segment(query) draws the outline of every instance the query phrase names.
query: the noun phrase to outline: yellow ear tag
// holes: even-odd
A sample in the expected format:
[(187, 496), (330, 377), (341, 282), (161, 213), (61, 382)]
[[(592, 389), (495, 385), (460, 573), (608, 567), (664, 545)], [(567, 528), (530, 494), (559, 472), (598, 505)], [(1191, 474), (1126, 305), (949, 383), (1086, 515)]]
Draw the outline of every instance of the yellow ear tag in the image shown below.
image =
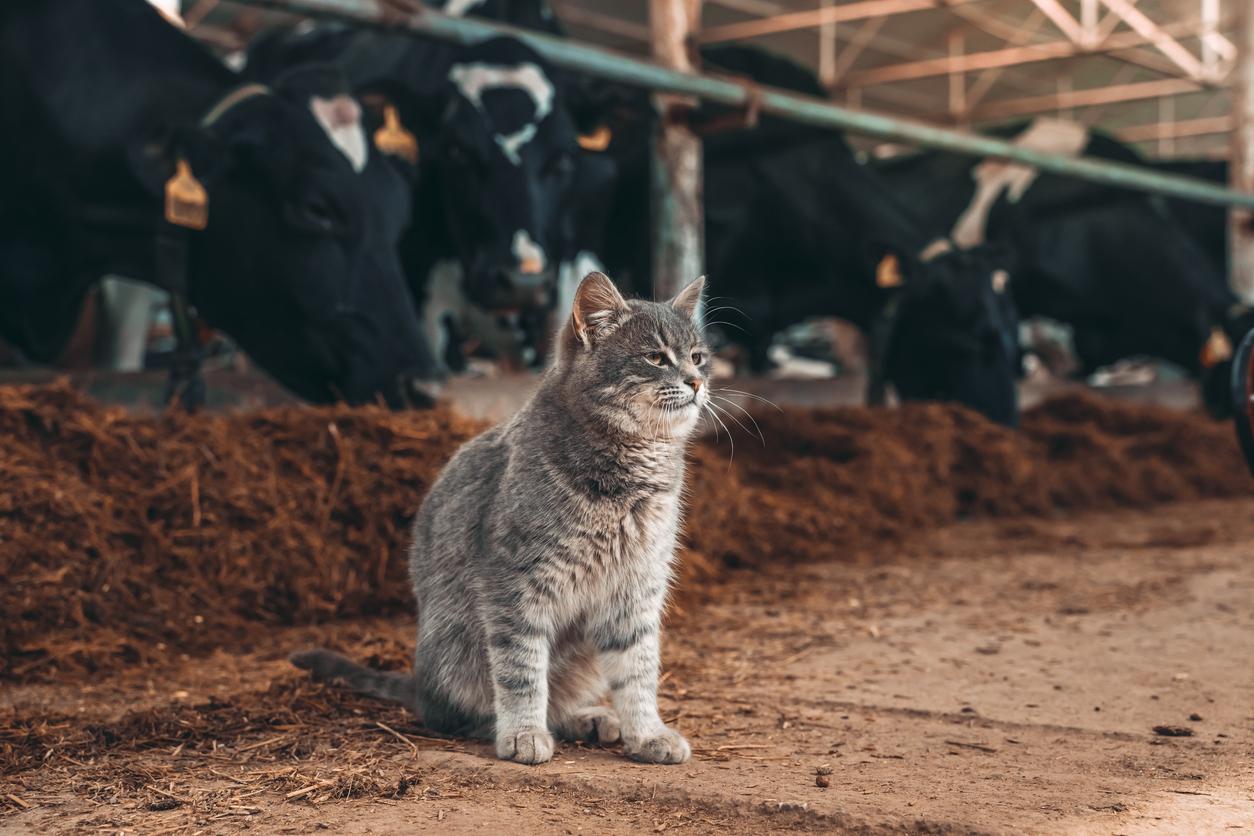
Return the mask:
[(417, 165), (419, 157), (419, 147), (415, 136), (404, 127), (395, 106), (387, 103), (384, 107), (384, 124), (374, 133), (374, 141), (377, 148), (384, 153), (402, 158), (411, 164)]
[(882, 258), (876, 269), (876, 285), (881, 288), (887, 288), (898, 287), (905, 283), (901, 273), (899, 260), (896, 255), (890, 253)]
[(208, 222), (208, 195), (204, 187), (195, 177), (188, 162), (180, 157), (176, 164), (176, 173), (165, 183), (165, 219), (172, 224), (196, 230), (204, 230)]
[(612, 140), (612, 130), (606, 125), (600, 125), (590, 133), (579, 135), (577, 140), (580, 148), (587, 151), (603, 152), (608, 148)]
[(1214, 327), (1201, 351), (1201, 363), (1204, 368), (1210, 369), (1225, 361), (1230, 360), (1233, 356), (1233, 347), (1227, 335), (1219, 328)]

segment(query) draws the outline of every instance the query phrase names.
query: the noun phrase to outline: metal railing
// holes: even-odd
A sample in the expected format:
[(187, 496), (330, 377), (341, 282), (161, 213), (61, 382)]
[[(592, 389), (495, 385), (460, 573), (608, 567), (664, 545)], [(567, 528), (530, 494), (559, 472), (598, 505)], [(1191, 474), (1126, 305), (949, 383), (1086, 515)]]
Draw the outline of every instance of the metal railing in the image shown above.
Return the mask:
[(1053, 173), (1105, 185), (1254, 211), (1254, 195), (1198, 180), (1160, 173), (1146, 168), (1092, 158), (1073, 158), (1047, 154), (993, 138), (940, 128), (906, 119), (847, 109), (824, 99), (763, 87), (750, 88), (729, 79), (665, 69), (649, 62), (582, 43), (476, 19), (449, 17), (434, 11), (402, 12), (395, 5), (374, 0), (229, 0), (236, 3), (303, 15), (336, 18), (364, 25), (406, 29), (421, 35), (460, 44), (471, 44), (494, 36), (509, 35), (526, 43), (553, 65), (622, 83), (654, 90), (691, 96), (734, 107), (745, 107), (754, 95), (761, 111), (802, 123), (966, 155), (1004, 159)]

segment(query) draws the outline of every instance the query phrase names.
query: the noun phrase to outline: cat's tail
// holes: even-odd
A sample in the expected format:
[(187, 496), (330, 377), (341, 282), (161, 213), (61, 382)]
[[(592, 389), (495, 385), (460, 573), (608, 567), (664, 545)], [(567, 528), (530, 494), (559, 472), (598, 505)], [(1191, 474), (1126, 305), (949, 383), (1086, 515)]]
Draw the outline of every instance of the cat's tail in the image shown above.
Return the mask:
[(292, 664), (299, 668), (310, 671), (316, 679), (323, 680), (339, 679), (354, 690), (374, 697), (401, 702), (412, 707), (415, 703), (416, 676), (410, 674), (376, 670), (357, 663), (342, 654), (324, 649), (314, 649), (293, 653), (289, 658)]

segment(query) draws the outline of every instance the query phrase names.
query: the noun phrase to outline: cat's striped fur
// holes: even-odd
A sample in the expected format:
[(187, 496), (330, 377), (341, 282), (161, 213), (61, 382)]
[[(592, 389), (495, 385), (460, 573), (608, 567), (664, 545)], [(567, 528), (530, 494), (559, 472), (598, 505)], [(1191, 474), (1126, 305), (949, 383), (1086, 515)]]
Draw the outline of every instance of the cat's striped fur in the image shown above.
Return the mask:
[(660, 624), (680, 523), (685, 447), (708, 397), (706, 353), (696, 315), (703, 285), (700, 278), (670, 302), (625, 301), (604, 274), (592, 273), (580, 284), (571, 318), (560, 334), (557, 359), (532, 400), (511, 420), (472, 440), (454, 456), (430, 491), (415, 522), (410, 566), (418, 607), (419, 637), (413, 674), (375, 672), (327, 650), (294, 655), (295, 664), (372, 694), (405, 702), (433, 729), (456, 734), (494, 736), (499, 757), (532, 764), (552, 758), (554, 735), (622, 743), (628, 755), (648, 762), (679, 763), (689, 759), (689, 743), (661, 721), (656, 704)]

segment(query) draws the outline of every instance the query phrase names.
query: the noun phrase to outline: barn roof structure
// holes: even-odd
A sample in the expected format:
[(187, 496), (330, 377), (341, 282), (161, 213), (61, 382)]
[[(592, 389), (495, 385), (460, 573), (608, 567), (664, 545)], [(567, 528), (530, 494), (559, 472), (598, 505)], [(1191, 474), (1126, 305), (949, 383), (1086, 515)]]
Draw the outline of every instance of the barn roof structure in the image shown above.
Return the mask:
[[(698, 38), (703, 43), (747, 42), (787, 54), (814, 69), (838, 103), (951, 127), (977, 128), (1044, 115), (1062, 115), (1111, 132), (1156, 157), (1227, 157), (1233, 128), (1232, 83), (1238, 58), (1234, 35), (1243, 0), (704, 0)], [(554, 10), (574, 37), (638, 55), (650, 50), (649, 5), (645, 0), (551, 0)], [(183, 14), (194, 34), (227, 50), (282, 16), (224, 0), (183, 0)]]

